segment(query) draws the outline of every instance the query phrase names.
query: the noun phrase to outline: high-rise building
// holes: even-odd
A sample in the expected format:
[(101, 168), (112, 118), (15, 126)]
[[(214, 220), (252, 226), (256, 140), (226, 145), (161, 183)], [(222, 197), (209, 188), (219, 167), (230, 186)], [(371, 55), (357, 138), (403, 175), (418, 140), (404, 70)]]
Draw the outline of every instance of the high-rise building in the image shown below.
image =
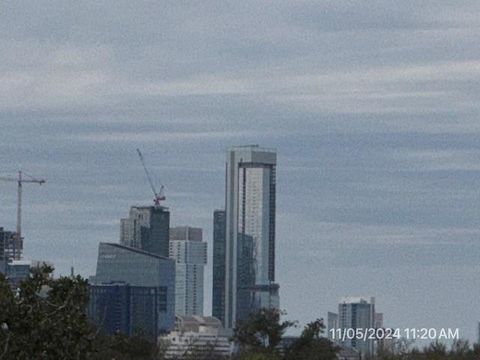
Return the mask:
[[(364, 355), (373, 355), (375, 343), (373, 339), (357, 339), (357, 337), (354, 333), (356, 329), (363, 329), (365, 332), (368, 329), (374, 329), (376, 324), (380, 321), (380, 317), (375, 317), (375, 300), (373, 296), (369, 299), (359, 297), (346, 297), (341, 299), (338, 308), (338, 321), (337, 325), (342, 335), (345, 332), (348, 336), (343, 339), (339, 339), (338, 333), (335, 338), (341, 345), (355, 349), (362, 353)], [(383, 316), (381, 316), (381, 320), (383, 323)], [(348, 332), (353, 332), (349, 336)]]
[(203, 316), (204, 275), (204, 267), (207, 262), (207, 243), (202, 241), (202, 229), (186, 226), (170, 228), (170, 258), (175, 260), (176, 271), (175, 286), (175, 312), (177, 316), (194, 315)]
[(214, 210), (213, 233), (213, 276), (212, 299), (212, 315), (220, 320), (224, 325), (225, 315), (225, 271), (226, 251), (225, 243), (226, 239), (225, 235), (226, 231), (226, 225), (225, 210)]
[(4, 228), (0, 226), (0, 262), (4, 264), (8, 263), (9, 260), (21, 260), (23, 251), (23, 240), (18, 237), (16, 232), (8, 231), (4, 230)]
[[(170, 330), (174, 327), (175, 319), (175, 262), (171, 259), (137, 249), (113, 243), (100, 243), (98, 257), (96, 275), (91, 278), (92, 287), (91, 292), (90, 316), (100, 325), (102, 320), (109, 324), (115, 324), (120, 331), (125, 331), (129, 334), (139, 334), (143, 331), (151, 335), (156, 335)], [(151, 330), (152, 315), (155, 322), (155, 332)], [(128, 319), (122, 318), (127, 310), (130, 314)], [(119, 283), (125, 287), (118, 287)], [(113, 285), (117, 287), (109, 287)]]
[(226, 172), (226, 245), (225, 282), (226, 286), (225, 305), (225, 327), (231, 329), (235, 327), (236, 322), (245, 318), (248, 314), (261, 308), (279, 308), (278, 286), (275, 282), (275, 233), (276, 175), (276, 150), (261, 148), (257, 145), (232, 147), (227, 153)]
[(169, 257), (169, 238), (170, 216), (168, 208), (161, 206), (132, 206), (130, 210), (129, 217), (121, 220), (120, 243), (123, 245), (136, 248), (162, 256)]

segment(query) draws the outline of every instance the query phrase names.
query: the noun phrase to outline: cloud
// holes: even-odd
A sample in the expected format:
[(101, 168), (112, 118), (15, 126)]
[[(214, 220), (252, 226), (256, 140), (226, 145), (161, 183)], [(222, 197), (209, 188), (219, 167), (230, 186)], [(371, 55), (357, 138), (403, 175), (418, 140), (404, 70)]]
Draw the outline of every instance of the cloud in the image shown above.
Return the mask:
[[(348, 293), (375, 293), (394, 327), (407, 321), (458, 322), (473, 337), (468, 327), (476, 307), (467, 301), (476, 298), (475, 262), (478, 258), (479, 201), (478, 136), (480, 129), (478, 100), (480, 68), (478, 1), (313, 1), (174, 2), (88, 1), (80, 2), (56, 1), (4, 2), (0, 14), (0, 171), (11, 172), (20, 168), (49, 180), (43, 188), (25, 191), (25, 218), (26, 254), (55, 261), (60, 273), (67, 273), (74, 256), (76, 268), (85, 276), (94, 273), (98, 242), (118, 240), (116, 220), (127, 214), (130, 205), (151, 202), (150, 192), (134, 150), (137, 146), (145, 150), (154, 173), (162, 175), (174, 223), (201, 225), (211, 235), (212, 210), (224, 205), (224, 150), (233, 144), (257, 143), (278, 148), (277, 272), (281, 283), (282, 306), (303, 320), (333, 309), (339, 297)], [(0, 186), (2, 226), (15, 227), (15, 187)], [(439, 299), (456, 292), (455, 304), (434, 313), (432, 304), (422, 305), (427, 292)], [(467, 289), (451, 275), (460, 273), (474, 285)], [(299, 300), (298, 293), (309, 294)]]

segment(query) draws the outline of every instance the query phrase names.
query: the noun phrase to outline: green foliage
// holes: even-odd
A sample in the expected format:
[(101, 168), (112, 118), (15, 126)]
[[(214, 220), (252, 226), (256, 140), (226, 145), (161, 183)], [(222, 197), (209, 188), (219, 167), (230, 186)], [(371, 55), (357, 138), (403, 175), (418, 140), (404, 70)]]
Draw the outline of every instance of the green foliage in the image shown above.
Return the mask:
[(69, 278), (52, 279), (51, 275), (53, 268), (45, 266), (34, 270), (29, 278), (21, 283), (18, 295), (14, 295), (4, 277), (0, 278), (0, 308), (9, 310), (2, 311), (1, 320), (4, 330), (0, 332), (0, 355), (0, 359), (86, 359), (86, 354), (92, 349), (92, 328), (84, 312), (88, 301), (88, 289), (86, 281), (79, 277), (73, 279)]
[[(125, 335), (105, 336), (90, 323), (86, 315), (86, 307), (88, 303), (88, 283), (80, 277), (52, 279), (53, 268), (45, 266), (33, 271), (30, 278), (22, 283), (18, 292), (13, 293), (4, 276), (0, 273), (0, 360), (39, 360), (44, 359), (87, 360), (165, 360), (163, 348), (140, 337), (129, 337)], [(288, 346), (282, 348), (281, 341), (287, 329), (296, 325), (293, 321), (281, 321), (282, 312), (271, 309), (265, 309), (253, 314), (235, 330), (234, 339), (241, 350), (231, 360), (334, 360), (339, 349), (322, 336), (325, 327), (321, 318), (306, 325), (300, 337)], [(480, 345), (470, 346), (468, 342), (459, 340), (454, 342), (450, 347), (438, 342), (433, 343), (420, 350), (411, 347), (411, 343), (400, 340), (386, 343), (372, 359), (387, 360), (480, 360)], [(226, 360), (214, 353), (214, 348), (203, 348), (193, 347), (180, 358), (174, 360)]]
[(337, 353), (339, 349), (329, 340), (321, 336), (323, 334), (325, 327), (322, 319), (318, 319), (306, 325), (301, 335), (290, 347), (285, 350), (285, 360), (332, 360), (337, 358)]
[(276, 309), (261, 309), (260, 311), (251, 314), (246, 321), (240, 323), (235, 330), (234, 337), (234, 341), (239, 345), (242, 352), (247, 353), (274, 355), (278, 354), (280, 342), (286, 330), (296, 324), (290, 321), (280, 321), (281, 315), (285, 314)]
[(235, 356), (235, 360), (276, 360), (281, 358), (276, 355), (270, 355), (262, 353), (243, 353), (236, 357)]
[(113, 359), (118, 360), (159, 360), (164, 359), (162, 352), (154, 343), (139, 337), (130, 337), (123, 334), (117, 334), (113, 336), (97, 336), (95, 340), (94, 348), (93, 352), (89, 355), (88, 359), (95, 360)]
[(389, 347), (382, 348), (376, 356), (371, 358), (377, 360), (476, 360), (480, 359), (480, 346), (476, 343), (472, 348), (467, 341), (461, 340), (455, 340), (449, 349), (444, 343), (434, 342), (420, 350), (416, 348), (409, 349), (411, 344), (402, 340), (398, 340), (391, 343)]

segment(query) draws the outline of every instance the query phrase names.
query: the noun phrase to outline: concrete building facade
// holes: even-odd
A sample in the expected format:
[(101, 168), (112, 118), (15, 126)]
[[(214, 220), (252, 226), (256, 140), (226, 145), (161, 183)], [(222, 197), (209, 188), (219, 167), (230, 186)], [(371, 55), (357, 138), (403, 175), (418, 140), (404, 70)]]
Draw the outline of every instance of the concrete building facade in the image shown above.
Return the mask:
[(176, 269), (175, 292), (175, 312), (177, 316), (194, 315), (203, 316), (204, 299), (204, 268), (207, 261), (207, 243), (202, 241), (202, 229), (186, 226), (170, 228), (170, 258), (174, 260)]
[(169, 257), (169, 244), (170, 214), (167, 207), (159, 206), (132, 206), (128, 218), (121, 219), (120, 242), (123, 245), (136, 248), (162, 256)]

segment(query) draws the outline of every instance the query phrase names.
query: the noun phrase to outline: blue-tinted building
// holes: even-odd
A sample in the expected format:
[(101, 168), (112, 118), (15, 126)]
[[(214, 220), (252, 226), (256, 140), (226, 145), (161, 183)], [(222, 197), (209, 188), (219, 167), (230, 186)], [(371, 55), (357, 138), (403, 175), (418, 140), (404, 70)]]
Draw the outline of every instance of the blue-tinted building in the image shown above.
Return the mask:
[(167, 292), (165, 287), (147, 287), (133, 286), (123, 283), (111, 283), (113, 284), (95, 285), (90, 285), (90, 299), (88, 312), (91, 318), (105, 330), (108, 334), (123, 333), (129, 335), (141, 336), (146, 338), (155, 339), (168, 329), (159, 328), (158, 324), (162, 313), (166, 313), (167, 309)]
[(91, 297), (89, 307), (89, 315), (97, 324), (103, 326), (106, 331), (111, 334), (119, 331), (127, 334), (144, 335), (149, 338), (174, 328), (175, 320), (175, 263), (171, 259), (137, 249), (113, 243), (100, 243), (99, 250), (96, 275), (92, 279), (90, 290)]

